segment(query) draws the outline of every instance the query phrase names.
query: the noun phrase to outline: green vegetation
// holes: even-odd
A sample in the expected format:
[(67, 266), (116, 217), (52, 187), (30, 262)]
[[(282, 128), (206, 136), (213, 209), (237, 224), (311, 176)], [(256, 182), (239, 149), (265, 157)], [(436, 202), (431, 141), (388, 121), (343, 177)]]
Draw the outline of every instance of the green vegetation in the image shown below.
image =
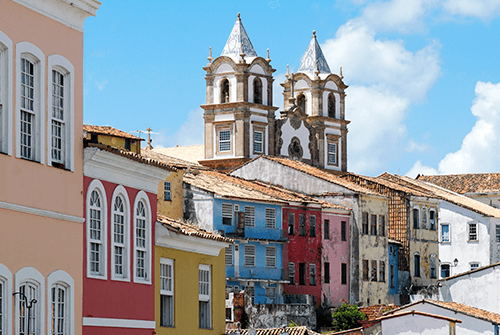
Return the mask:
[(357, 305), (350, 305), (345, 302), (339, 307), (335, 311), (332, 315), (333, 320), (332, 324), (336, 329), (337, 331), (341, 331), (359, 327), (361, 326), (359, 322), (367, 318), (365, 314), (361, 311)]

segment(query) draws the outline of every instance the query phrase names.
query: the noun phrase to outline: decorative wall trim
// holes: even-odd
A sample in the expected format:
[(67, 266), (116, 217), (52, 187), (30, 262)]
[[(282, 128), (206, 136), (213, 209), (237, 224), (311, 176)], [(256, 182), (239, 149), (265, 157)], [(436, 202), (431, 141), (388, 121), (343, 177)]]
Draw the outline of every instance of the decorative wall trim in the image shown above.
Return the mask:
[(106, 318), (83, 317), (83, 326), (109, 327), (125, 328), (144, 329), (155, 329), (156, 327), (155, 321), (145, 320), (122, 319)]
[(79, 223), (85, 222), (84, 218), (55, 212), (51, 211), (34, 208), (15, 204), (8, 203), (0, 201), (0, 209), (5, 209), (35, 215), (67, 221)]

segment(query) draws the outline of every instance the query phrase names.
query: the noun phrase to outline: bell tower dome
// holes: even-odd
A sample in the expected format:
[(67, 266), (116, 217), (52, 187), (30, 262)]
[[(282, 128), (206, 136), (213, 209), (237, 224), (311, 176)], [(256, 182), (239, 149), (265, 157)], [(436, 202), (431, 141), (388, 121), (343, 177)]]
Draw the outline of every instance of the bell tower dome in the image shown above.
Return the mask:
[(297, 73), (292, 76), (287, 75), (287, 79), (282, 85), (284, 89), (284, 106), (286, 111), (295, 105), (300, 106), (303, 113), (307, 115), (307, 121), (314, 130), (318, 154), (313, 165), (326, 169), (336, 171), (347, 171), (347, 126), (350, 122), (345, 119), (345, 90), (348, 86), (344, 84), (341, 68), (339, 75), (332, 73), (316, 37), (317, 32), (313, 31), (312, 38), (302, 59)]
[(200, 163), (219, 169), (229, 169), (259, 155), (274, 155), (274, 136), (275, 112), (278, 108), (272, 106), (273, 94), (273, 75), (275, 71), (270, 64), (269, 51), (266, 59), (258, 56), (248, 36), (238, 13), (238, 17), (222, 52), (220, 56), (213, 60), (210, 48), (207, 66), (203, 68), (206, 72), (206, 103), (200, 107), (204, 110), (205, 131), (204, 142), (204, 160)]

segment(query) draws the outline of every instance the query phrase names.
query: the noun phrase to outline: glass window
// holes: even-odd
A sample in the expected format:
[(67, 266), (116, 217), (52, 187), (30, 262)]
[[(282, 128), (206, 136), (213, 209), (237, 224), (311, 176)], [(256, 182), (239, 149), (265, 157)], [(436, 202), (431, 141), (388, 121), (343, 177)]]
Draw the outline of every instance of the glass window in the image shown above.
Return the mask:
[(328, 143), (328, 164), (331, 165), (337, 165), (337, 143)]
[(253, 146), (255, 154), (256, 153), (262, 153), (263, 151), (263, 132), (261, 131), (254, 131), (254, 141)]
[[(17, 299), (19, 306), (19, 330), (18, 335), (38, 335), (40, 326), (39, 314), (38, 309), (44, 307), (37, 303), (33, 303), (30, 311), (29, 320), (28, 319), (28, 309), (26, 304), (26, 300), (19, 298), (19, 297), (26, 296), (28, 304), (34, 299), (40, 302), (39, 295), (39, 288), (34, 283), (26, 282), (19, 287), (19, 292), (21, 293)], [(30, 334), (27, 333), (28, 329), (28, 321), (29, 323), (29, 328)]]
[(211, 269), (209, 265), (201, 265), (200, 263), (199, 268), (199, 328), (207, 329), (211, 329)]
[(229, 130), (223, 130), (219, 131), (219, 151), (222, 152), (226, 152), (231, 151), (231, 131)]
[(315, 286), (316, 284), (316, 264), (310, 263), (309, 266), (309, 285), (311, 286)]
[(126, 228), (125, 213), (125, 209), (124, 202), (120, 196), (116, 196), (113, 206), (113, 235), (114, 273), (115, 276), (121, 278), (126, 278), (126, 270), (127, 266), (126, 261), (127, 257), (126, 246), (126, 239), (125, 235), (127, 232)]
[(329, 228), (329, 220), (324, 220), (324, 239), (330, 239)]
[(497, 224), (496, 227), (496, 242), (500, 242), (500, 225)]
[[(51, 335), (64, 335), (69, 333), (67, 331), (68, 327), (68, 311), (67, 290), (63, 285), (59, 284), (55, 284), (51, 289)], [(30, 332), (36, 333), (34, 332), (30, 325)]]
[(222, 205), (222, 224), (225, 225), (232, 225), (233, 209), (233, 208), (232, 204), (228, 204), (224, 203)]
[(324, 262), (324, 282), (325, 284), (329, 284), (330, 282), (330, 263), (328, 262)]
[(293, 262), (289, 262), (288, 270), (289, 270), (289, 276), (290, 285), (294, 285), (295, 283), (295, 263)]
[(377, 280), (377, 262), (376, 260), (372, 260), (371, 263), (371, 281), (376, 282)]
[(477, 227), (477, 223), (469, 223), (469, 241), (477, 241), (478, 239)]
[(161, 258), (160, 261), (160, 317), (160, 327), (174, 327), (174, 261), (171, 259)]
[(64, 114), (64, 75), (58, 71), (52, 70), (52, 123), (51, 127), (52, 131), (52, 162), (63, 164), (64, 160), (64, 143), (65, 139), (64, 136), (65, 132), (64, 127), (65, 127)]
[(20, 138), (21, 158), (34, 159), (34, 136), (35, 108), (34, 110), (35, 102), (35, 64), (26, 58), (21, 58), (21, 103), (20, 126)]
[(310, 218), (310, 237), (316, 237), (316, 217), (315, 215), (311, 215)]
[(368, 233), (368, 214), (367, 212), (363, 212), (362, 215), (362, 231), (364, 235), (367, 235)]
[(390, 265), (390, 287), (393, 288), (395, 287), (395, 282), (394, 284), (395, 278), (395, 269), (394, 265)]
[(371, 218), (370, 231), (371, 235), (377, 235), (377, 215), (373, 215), (372, 213)]
[(89, 231), (90, 251), (89, 256), (90, 273), (94, 275), (102, 275), (104, 270), (102, 265), (103, 257), (103, 229), (101, 201), (99, 193), (95, 190), (93, 190), (90, 197), (89, 210), (90, 215), (89, 222)]
[(433, 210), (432, 209), (429, 213), (429, 225), (430, 225), (429, 229), (432, 230), (436, 230), (436, 212)]
[(136, 249), (136, 277), (143, 280), (147, 279), (148, 275), (147, 271), (148, 269), (148, 260), (147, 231), (147, 224), (146, 207), (142, 201), (137, 202), (136, 215), (136, 225), (135, 229)]
[(379, 215), (379, 235), (381, 236), (385, 236), (385, 216), (383, 215)]
[(288, 235), (294, 235), (295, 217), (294, 213), (289, 213), (288, 216)]
[(368, 281), (369, 279), (369, 264), (368, 260), (363, 260), (363, 280)]
[(164, 200), (167, 201), (171, 201), (171, 182), (166, 181), (165, 183), (164, 181)]
[(413, 228), (415, 229), (419, 229), (419, 210), (416, 208), (414, 208), (413, 211)]
[(385, 263), (384, 261), (380, 261), (379, 264), (379, 281), (381, 282), (385, 282)]
[(304, 236), (306, 235), (305, 218), (305, 214), (301, 213), (299, 215), (299, 236)]
[(420, 277), (420, 255), (416, 254), (414, 256), (414, 276), (416, 277)]
[(437, 278), (437, 258), (435, 254), (431, 254), (430, 258), (429, 259), (430, 274), (430, 278), (434, 279)]
[(470, 265), (470, 270), (474, 270), (479, 268), (480, 267), (480, 263), (478, 262), (471, 262)]
[(450, 228), (448, 224), (442, 224), (441, 227), (441, 242), (450, 242)]
[(442, 278), (446, 278), (450, 276), (450, 265), (448, 264), (441, 264), (441, 276)]

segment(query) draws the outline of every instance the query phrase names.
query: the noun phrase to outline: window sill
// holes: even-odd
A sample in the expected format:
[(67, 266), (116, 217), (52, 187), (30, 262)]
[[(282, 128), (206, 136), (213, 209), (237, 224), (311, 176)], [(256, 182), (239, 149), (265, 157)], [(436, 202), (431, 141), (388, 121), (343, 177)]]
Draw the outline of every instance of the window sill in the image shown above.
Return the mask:
[(160, 325), (161, 328), (167, 328), (174, 329), (177, 327), (173, 326), (166, 326)]
[(467, 243), (479, 243), (479, 240), (468, 240)]

